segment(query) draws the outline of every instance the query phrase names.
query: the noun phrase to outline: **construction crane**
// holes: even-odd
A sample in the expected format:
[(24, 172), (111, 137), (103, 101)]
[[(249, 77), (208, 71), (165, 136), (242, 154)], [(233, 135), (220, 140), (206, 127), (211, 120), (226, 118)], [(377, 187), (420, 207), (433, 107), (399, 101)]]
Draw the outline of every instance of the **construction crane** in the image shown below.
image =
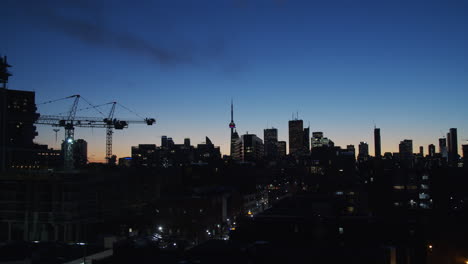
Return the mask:
[[(56, 127), (64, 127), (65, 133), (65, 139), (63, 148), (64, 162), (64, 169), (73, 169), (74, 165), (73, 153), (74, 133), (75, 127), (96, 128), (106, 128), (106, 159), (109, 161), (112, 156), (112, 139), (113, 129), (117, 129), (120, 130), (128, 127), (129, 124), (141, 124), (152, 125), (157, 121), (153, 118), (142, 118), (139, 120), (122, 120), (114, 117), (116, 102), (113, 102), (97, 106), (93, 105), (79, 95), (73, 95), (67, 97), (42, 103), (42, 104), (51, 103), (61, 100), (72, 98), (75, 98), (70, 110), (64, 115), (41, 115), (36, 122), (36, 124), (43, 125), (50, 125)], [(76, 115), (78, 103), (80, 98), (86, 101), (91, 106), (86, 108), (80, 109), (81, 110), (92, 108), (96, 109), (99, 113), (103, 114), (97, 108), (104, 105), (113, 104), (107, 117), (103, 118), (99, 117), (77, 117)]]

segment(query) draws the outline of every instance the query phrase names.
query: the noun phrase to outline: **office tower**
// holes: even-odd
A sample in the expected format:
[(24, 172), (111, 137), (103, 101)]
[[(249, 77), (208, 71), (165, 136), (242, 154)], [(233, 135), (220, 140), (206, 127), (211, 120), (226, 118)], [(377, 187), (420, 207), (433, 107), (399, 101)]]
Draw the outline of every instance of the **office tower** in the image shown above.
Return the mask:
[(304, 145), (304, 137), (303, 122), (304, 121), (300, 120), (295, 119), (297, 120), (290, 120), (289, 123), (289, 154), (295, 156), (301, 156), (303, 151)]
[(166, 137), (165, 135), (161, 137), (161, 146), (163, 149), (167, 149), (168, 147), (168, 140), (167, 135)]
[(404, 139), (404, 140), (400, 142), (399, 147), (399, 151), (400, 155), (404, 154), (405, 155), (412, 155), (413, 153), (413, 147), (412, 140), (406, 139)]
[(82, 167), (86, 165), (88, 161), (87, 158), (87, 142), (83, 139), (76, 139), (73, 145), (73, 154), (74, 164), (76, 168)]
[(205, 139), (205, 144), (198, 144), (197, 143), (196, 154), (198, 161), (204, 162), (208, 162), (218, 160), (222, 157), (221, 156), (220, 148), (215, 146), (214, 145), (211, 140), (207, 137)]
[(450, 157), (450, 153), (452, 152), (451, 147), (452, 147), (451, 140), (451, 133), (449, 133), (451, 132), (447, 133), (447, 146), (446, 144), (447, 148), (447, 152), (449, 159)]
[(346, 150), (346, 152), (352, 153), (352, 156), (355, 157), (355, 146), (353, 145), (347, 145)]
[(170, 137), (168, 137), (167, 140), (167, 146), (169, 149), (173, 149), (175, 144), (172, 138)]
[(374, 128), (374, 137), (375, 151), (374, 155), (376, 158), (380, 158), (381, 156), (381, 143), (380, 128)]
[(423, 146), (420, 146), (419, 149), (419, 154), (420, 156), (424, 156), (424, 151)]
[(448, 159), (450, 164), (454, 166), (456, 166), (458, 162), (459, 157), (458, 152), (458, 148), (457, 129), (455, 128), (450, 128), (449, 132), (447, 135), (447, 139), (448, 139), (447, 143), (448, 151)]
[(278, 156), (280, 157), (284, 157), (286, 156), (286, 152), (287, 146), (286, 141), (279, 141), (277, 142), (278, 150)]
[(0, 87), (0, 171), (4, 171), (14, 164), (30, 163), (33, 153), (32, 149), (34, 145), (33, 141), (37, 134), (34, 124), (39, 117), (35, 102), (35, 92), (27, 91), (11, 90)]
[[(87, 157), (87, 142), (83, 139), (77, 139), (71, 142), (71, 149), (73, 163), (73, 167), (77, 168), (84, 167), (87, 163), (88, 162)], [(69, 144), (68, 142), (64, 140), (61, 145), (61, 154), (63, 158), (64, 156), (64, 152)]]
[(313, 132), (312, 135), (311, 141), (312, 151), (314, 148), (323, 147), (334, 147), (334, 142), (326, 137), (323, 137), (323, 132)]
[(463, 166), (466, 167), (468, 167), (468, 145), (466, 144), (464, 145), (462, 145), (463, 162)]
[(266, 158), (270, 159), (274, 159), (278, 157), (278, 131), (275, 127), (270, 129), (264, 129), (264, 153)]
[(439, 138), (439, 152), (442, 157), (446, 159), (448, 157), (447, 148), (447, 142), (446, 138)]
[(412, 167), (413, 163), (413, 144), (412, 140), (404, 139), (406, 140), (401, 141), (399, 145), (399, 154), (401, 163), (405, 166)]
[(156, 167), (158, 164), (157, 148), (155, 144), (140, 144), (137, 146), (132, 146), (131, 150), (132, 160), (132, 166), (139, 167)]
[(190, 148), (191, 145), (190, 138), (185, 138), (184, 141), (184, 147), (186, 148)]
[(231, 99), (231, 122), (229, 123), (230, 131), (231, 129), (230, 140), (230, 156), (233, 156), (236, 142), (239, 138), (239, 136), (235, 130), (236, 126), (233, 119), (233, 102)]
[(233, 157), (237, 160), (246, 161), (257, 161), (263, 158), (264, 154), (264, 146), (263, 141), (254, 134), (245, 134), (240, 137), (236, 142), (235, 150), (236, 150)]
[(435, 146), (434, 144), (430, 144), (428, 147), (428, 154), (430, 157), (434, 157), (435, 155)]
[(358, 159), (361, 160), (367, 160), (369, 156), (369, 144), (368, 146), (367, 142), (360, 142), (358, 149), (359, 149)]
[(312, 149), (318, 147), (322, 147), (322, 144), (323, 132), (313, 132), (312, 134), (311, 145)]
[(304, 129), (303, 134), (303, 153), (306, 154), (310, 154), (310, 128), (308, 127)]

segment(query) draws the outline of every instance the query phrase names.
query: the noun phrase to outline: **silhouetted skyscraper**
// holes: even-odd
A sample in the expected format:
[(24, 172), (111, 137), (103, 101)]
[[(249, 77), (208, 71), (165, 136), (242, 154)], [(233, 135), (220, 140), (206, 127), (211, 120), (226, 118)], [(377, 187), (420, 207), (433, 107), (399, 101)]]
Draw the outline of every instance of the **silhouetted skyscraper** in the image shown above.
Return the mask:
[(464, 145), (462, 145), (463, 159), (463, 165), (464, 167), (468, 167), (468, 145), (466, 144)]
[(168, 147), (168, 140), (167, 136), (162, 136), (161, 139), (161, 147), (167, 149)]
[(74, 163), (75, 167), (82, 167), (86, 165), (88, 161), (87, 158), (87, 142), (83, 139), (78, 139), (74, 142), (73, 149), (73, 155)]
[(304, 146), (304, 137), (303, 122), (304, 121), (300, 120), (295, 119), (297, 120), (290, 120), (289, 123), (289, 153), (290, 155), (299, 156), (302, 154)]
[(424, 156), (424, 151), (423, 146), (420, 146), (419, 149), (419, 155)]
[(313, 132), (312, 134), (311, 145), (312, 150), (315, 147), (321, 147), (322, 145), (323, 132)]
[(360, 161), (364, 161), (368, 159), (369, 155), (369, 147), (367, 143), (365, 142), (360, 142), (358, 149), (359, 148), (358, 158)]
[(190, 138), (185, 138), (184, 141), (184, 147), (189, 148), (190, 148), (191, 145)]
[(278, 131), (275, 127), (270, 129), (264, 129), (264, 138), (265, 156), (266, 158), (273, 159), (278, 157)]
[(15, 163), (19, 165), (30, 162), (29, 151), (34, 145), (33, 141), (37, 134), (34, 124), (40, 115), (36, 113), (35, 92), (28, 91), (12, 90), (0, 88), (0, 171), (5, 170)]
[(430, 144), (428, 147), (428, 154), (430, 157), (434, 157), (436, 150), (435, 151), (435, 146), (434, 144)]
[(447, 142), (446, 138), (439, 138), (439, 152), (442, 157), (446, 159), (448, 155), (447, 154)]
[(169, 149), (173, 149), (173, 148), (175, 144), (172, 138), (173, 137), (169, 137), (168, 139), (167, 137), (167, 146)]
[(413, 163), (413, 144), (412, 140), (404, 139), (406, 140), (401, 141), (399, 145), (399, 152), (400, 158), (402, 165), (408, 166), (411, 167)]
[(311, 149), (313, 150), (314, 148), (323, 147), (332, 147), (334, 146), (334, 142), (326, 137), (323, 137), (323, 132), (313, 132), (312, 135), (313, 135), (311, 139)]
[(304, 129), (303, 134), (303, 153), (306, 154), (310, 154), (310, 128), (308, 127)]
[(353, 145), (347, 145), (346, 150), (347, 152), (352, 153), (352, 156), (355, 157), (355, 146)]
[(375, 157), (380, 158), (381, 156), (381, 143), (380, 128), (374, 128), (374, 135), (375, 153)]
[(448, 150), (448, 155), (449, 163), (454, 166), (456, 166), (459, 158), (458, 150), (458, 146), (457, 129), (455, 128), (450, 128), (450, 130), (448, 134), (447, 135), (448, 140), (447, 144)]
[(286, 141), (279, 141), (277, 142), (278, 148), (278, 153), (279, 157), (285, 157), (286, 155), (286, 148), (287, 150), (286, 144), (287, 146)]
[(264, 154), (264, 146), (263, 141), (254, 134), (245, 134), (238, 139), (235, 144), (235, 152), (233, 156), (235, 159), (245, 161), (257, 161), (263, 158)]

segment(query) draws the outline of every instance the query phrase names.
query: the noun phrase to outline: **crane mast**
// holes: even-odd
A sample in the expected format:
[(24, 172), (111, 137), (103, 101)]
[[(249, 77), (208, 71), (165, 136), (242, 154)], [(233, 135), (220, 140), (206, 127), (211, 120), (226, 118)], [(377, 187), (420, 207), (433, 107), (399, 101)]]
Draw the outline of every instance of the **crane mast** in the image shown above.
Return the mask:
[(64, 149), (63, 151), (64, 155), (64, 168), (67, 170), (72, 169), (74, 166), (73, 150), (74, 136), (74, 122), (77, 108), (80, 95), (73, 95), (67, 98), (71, 98), (75, 97), (75, 99), (71, 108), (68, 115), (66, 120), (62, 120), (64, 124), (63, 124), (65, 132), (65, 136)]
[(110, 112), (106, 121), (106, 159), (108, 163), (110, 163), (112, 155), (112, 140), (113, 130), (113, 126), (112, 122), (115, 110), (116, 102), (113, 102)]

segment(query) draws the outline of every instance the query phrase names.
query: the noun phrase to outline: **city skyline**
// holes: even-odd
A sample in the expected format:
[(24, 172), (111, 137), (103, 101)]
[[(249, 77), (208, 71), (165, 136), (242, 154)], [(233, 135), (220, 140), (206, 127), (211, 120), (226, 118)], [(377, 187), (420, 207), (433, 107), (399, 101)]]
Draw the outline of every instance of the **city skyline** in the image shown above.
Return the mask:
[[(204, 135), (202, 130), (199, 139), (190, 136), (190, 132), (181, 136), (174, 136), (171, 134), (163, 134), (153, 137), (153, 141), (147, 142), (132, 141), (137, 143), (126, 149), (128, 145), (133, 143), (122, 144), (122, 139), (127, 142), (133, 142), (127, 139), (126, 130), (133, 130), (135, 125), (131, 125), (129, 129), (123, 130), (114, 130), (114, 153), (118, 158), (131, 156), (131, 147), (141, 144), (155, 144), (160, 147), (161, 137), (166, 136), (172, 138), (176, 144), (182, 144), (186, 138), (190, 138), (194, 145), (204, 142), (204, 137), (216, 138), (213, 141), (215, 145), (220, 147), (222, 155), (229, 155), (230, 149), (229, 139), (230, 137), (230, 128), (225, 124), (219, 124), (220, 126), (224, 125), (227, 141), (217, 141), (218, 137), (212, 137), (207, 129)], [(428, 145), (433, 144), (438, 145), (439, 138), (446, 138), (447, 132), (452, 128), (448, 128), (439, 131), (440, 136), (434, 135), (438, 133), (432, 133), (433, 139), (431, 140), (427, 133), (419, 136), (414, 133), (410, 136), (399, 138), (394, 135), (390, 135), (389, 138), (395, 140), (390, 142), (385, 139), (385, 130), (381, 135), (380, 139), (382, 143), (382, 155), (386, 152), (399, 152), (399, 142), (408, 139), (413, 140), (414, 144), (414, 153), (417, 153), (420, 146), (424, 147), (426, 156), (428, 153)], [(104, 129), (94, 129), (94, 132), (89, 133), (87, 128), (82, 128), (76, 127), (76, 139), (81, 138), (88, 140), (80, 135), (91, 135), (89, 141), (94, 142), (90, 147), (88, 159), (92, 162), (106, 162), (105, 157), (105, 133)], [(338, 132), (343, 130), (336, 126), (336, 131), (326, 131), (319, 128), (310, 130), (310, 137), (312, 137), (312, 132), (323, 132), (325, 137), (332, 139), (337, 146), (345, 147), (349, 145), (359, 146), (360, 141), (368, 143), (370, 149), (369, 154), (375, 156), (374, 127), (370, 127), (365, 137), (361, 138), (355, 137), (353, 142), (345, 142), (346, 139)], [(274, 128), (278, 129), (278, 140), (286, 142), (289, 155), (289, 135), (287, 122), (294, 120), (302, 120), (300, 117), (296, 118), (293, 112), (293, 117), (283, 123), (284, 128), (283, 131), (276, 126), (262, 127), (260, 131), (246, 129), (241, 131), (236, 127), (240, 136), (247, 133), (256, 135), (263, 140), (263, 129)], [(60, 143), (63, 139), (63, 129), (60, 130), (62, 137), (59, 135), (57, 143), (51, 141), (52, 137), (55, 141), (55, 133), (51, 133), (41, 137), (41, 131), (53, 129), (48, 126), (38, 125), (39, 134), (35, 140), (39, 143), (47, 144), (54, 149), (60, 149)], [(467, 141), (465, 137), (458, 136), (458, 152), (461, 153), (462, 147)], [(156, 127), (143, 128), (142, 130), (157, 130), (159, 123), (157, 119)], [(241, 123), (235, 118), (236, 123)], [(42, 141), (45, 137), (49, 140)], [(383, 128), (378, 128), (381, 132)], [(436, 149), (437, 154), (440, 149)], [(461, 129), (457, 128), (458, 132)]]
[[(36, 91), (36, 103), (80, 93), (95, 104), (117, 101), (144, 116), (156, 117), (157, 122), (155, 127), (132, 126), (114, 134), (114, 152), (118, 157), (129, 156), (131, 146), (147, 143), (157, 143), (162, 135), (171, 136), (177, 143), (189, 136), (195, 144), (208, 136), (223, 154), (229, 154), (229, 104), (232, 97), (236, 106), (235, 120), (239, 134), (247, 132), (262, 136), (264, 128), (271, 126), (278, 128), (278, 140), (288, 141), (287, 122), (294, 111), (314, 131), (321, 131), (340, 146), (367, 141), (373, 155), (373, 125), (381, 128), (382, 152), (398, 152), (398, 143), (404, 139), (412, 139), (415, 148), (436, 143), (452, 127), (458, 128), (459, 150), (467, 137), (468, 125), (465, 120), (468, 77), (465, 73), (468, 66), (467, 53), (468, 3), (460, 1), (383, 2), (364, 1), (354, 4), (344, 1), (329, 3), (274, 1), (259, 2), (227, 1), (194, 3), (172, 2), (143, 2), (137, 5), (123, 3), (83, 1), (75, 3), (47, 0), (39, 4), (32, 1), (5, 1), (0, 27), (6, 39), (0, 48), (0, 54), (8, 56), (13, 75), (8, 83), (11, 89)], [(105, 161), (105, 131), (78, 129), (75, 136), (89, 142), (90, 160)], [(58, 148), (60, 141), (55, 145), (55, 134), (50, 127), (39, 127), (37, 142)], [(68, 110), (70, 104), (61, 106), (39, 105), (40, 114), (54, 114)], [(118, 112), (119, 117), (128, 113)]]

